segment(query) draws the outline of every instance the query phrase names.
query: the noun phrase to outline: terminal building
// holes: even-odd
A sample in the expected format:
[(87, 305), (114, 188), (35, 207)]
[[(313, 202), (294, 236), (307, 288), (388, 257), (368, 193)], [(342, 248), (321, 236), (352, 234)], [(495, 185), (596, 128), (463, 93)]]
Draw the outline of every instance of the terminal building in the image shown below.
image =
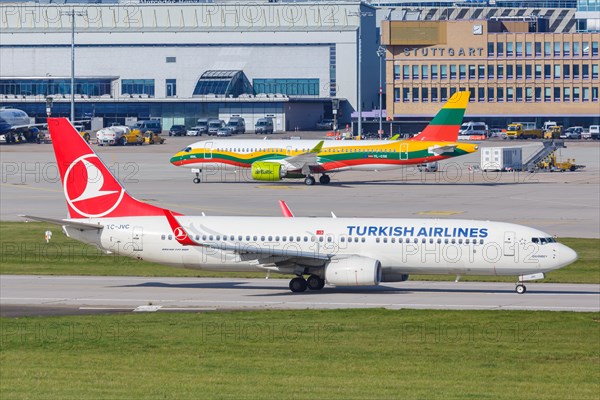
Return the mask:
[(447, 21), (382, 21), (382, 44), (386, 46), (387, 116), (399, 120), (424, 118), (433, 115), (456, 90), (471, 90), (471, 102), (467, 109), (468, 117), (487, 122), (490, 127), (504, 128), (512, 121), (535, 121), (540, 127), (544, 120), (554, 120), (565, 126), (598, 124), (600, 108), (598, 100), (599, 82), (599, 50), (600, 32), (549, 32), (545, 29), (548, 25), (533, 17), (482, 19)]
[[(193, 125), (197, 118), (242, 116), (251, 129), (258, 117), (272, 117), (277, 131), (311, 130), (321, 118), (333, 116), (333, 104), (338, 108), (336, 116), (341, 123), (348, 122), (358, 103), (358, 56), (362, 54), (361, 66), (367, 71), (378, 67), (376, 52), (379, 40), (375, 20), (375, 9), (367, 4), (355, 1), (311, 3), (225, 2), (220, 3), (160, 2), (84, 4), (80, 2), (64, 4), (48, 3), (0, 3), (0, 29), (2, 36), (0, 47), (0, 106), (17, 107), (38, 118), (46, 117), (46, 98), (52, 98), (52, 115), (68, 116), (70, 111), (71, 33), (73, 27), (75, 48), (75, 117), (101, 119), (102, 124), (131, 122), (136, 119), (162, 118), (164, 130), (175, 124)], [(361, 88), (363, 105), (371, 109), (377, 103), (379, 81), (363, 78)]]

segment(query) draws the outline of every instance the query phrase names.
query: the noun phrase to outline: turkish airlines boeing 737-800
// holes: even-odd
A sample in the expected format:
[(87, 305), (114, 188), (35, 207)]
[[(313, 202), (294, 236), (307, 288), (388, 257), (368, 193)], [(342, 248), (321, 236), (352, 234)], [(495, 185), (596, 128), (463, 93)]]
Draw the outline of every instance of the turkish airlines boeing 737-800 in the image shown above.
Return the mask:
[(296, 275), (289, 285), (293, 292), (322, 289), (325, 283), (336, 286), (366, 286), (407, 280), (409, 274), (505, 275), (519, 276), (516, 289), (520, 294), (526, 290), (523, 281), (542, 278), (545, 272), (560, 268), (576, 260), (576, 253), (539, 230), (508, 223), (466, 220), (343, 218), (309, 218), (206, 216), (186, 216), (136, 200), (129, 195), (71, 124), (65, 118), (49, 118), (48, 123), (70, 217), (63, 220), (26, 216), (26, 218), (60, 224), (68, 236), (80, 241), (92, 244), (103, 250), (168, 265), (220, 271), (272, 271)]

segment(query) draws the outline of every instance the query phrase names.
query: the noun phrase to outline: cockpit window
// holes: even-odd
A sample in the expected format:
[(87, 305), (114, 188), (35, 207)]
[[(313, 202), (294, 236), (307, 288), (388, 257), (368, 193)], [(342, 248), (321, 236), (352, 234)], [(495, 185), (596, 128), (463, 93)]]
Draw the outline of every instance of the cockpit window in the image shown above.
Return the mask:
[(191, 147), (187, 147), (182, 151), (185, 152), (189, 152), (193, 149)]
[(539, 243), (539, 239), (537, 238), (532, 238), (532, 243)]
[(547, 237), (543, 238), (533, 238), (531, 239), (532, 243), (538, 243), (542, 245), (549, 243), (556, 243), (556, 239), (552, 237)]

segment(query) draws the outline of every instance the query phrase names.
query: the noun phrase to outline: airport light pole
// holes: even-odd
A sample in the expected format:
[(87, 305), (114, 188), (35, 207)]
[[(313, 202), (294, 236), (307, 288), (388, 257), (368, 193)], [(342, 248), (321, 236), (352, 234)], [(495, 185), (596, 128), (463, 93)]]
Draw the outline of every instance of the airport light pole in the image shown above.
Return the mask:
[(83, 16), (88, 14), (83, 11), (77, 11), (73, 8), (68, 12), (61, 12), (60, 15), (69, 15), (71, 19), (71, 67), (70, 98), (70, 121), (73, 123), (75, 120), (75, 61), (75, 16)]
[(384, 46), (379, 46), (377, 52), (379, 59), (379, 128), (378, 132), (380, 139), (383, 134), (382, 121), (382, 58), (385, 57), (386, 50)]
[(348, 15), (353, 16), (358, 16), (359, 20), (358, 23), (358, 88), (357, 92), (358, 102), (358, 137), (362, 136), (362, 71), (362, 16), (373, 16), (373, 13), (369, 12), (357, 11), (348, 13)]

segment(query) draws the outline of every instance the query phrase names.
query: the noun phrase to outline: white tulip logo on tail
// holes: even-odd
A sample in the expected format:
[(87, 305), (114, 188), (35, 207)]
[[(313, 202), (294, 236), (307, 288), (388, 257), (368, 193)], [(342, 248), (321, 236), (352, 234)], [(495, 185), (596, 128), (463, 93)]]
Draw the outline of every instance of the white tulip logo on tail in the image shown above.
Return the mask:
[(112, 212), (120, 203), (125, 193), (124, 189), (111, 177), (106, 180), (103, 171), (105, 171), (109, 174), (108, 170), (95, 154), (87, 154), (76, 159), (69, 166), (64, 177), (64, 190), (65, 196), (70, 207), (81, 216), (91, 218), (104, 216)]

